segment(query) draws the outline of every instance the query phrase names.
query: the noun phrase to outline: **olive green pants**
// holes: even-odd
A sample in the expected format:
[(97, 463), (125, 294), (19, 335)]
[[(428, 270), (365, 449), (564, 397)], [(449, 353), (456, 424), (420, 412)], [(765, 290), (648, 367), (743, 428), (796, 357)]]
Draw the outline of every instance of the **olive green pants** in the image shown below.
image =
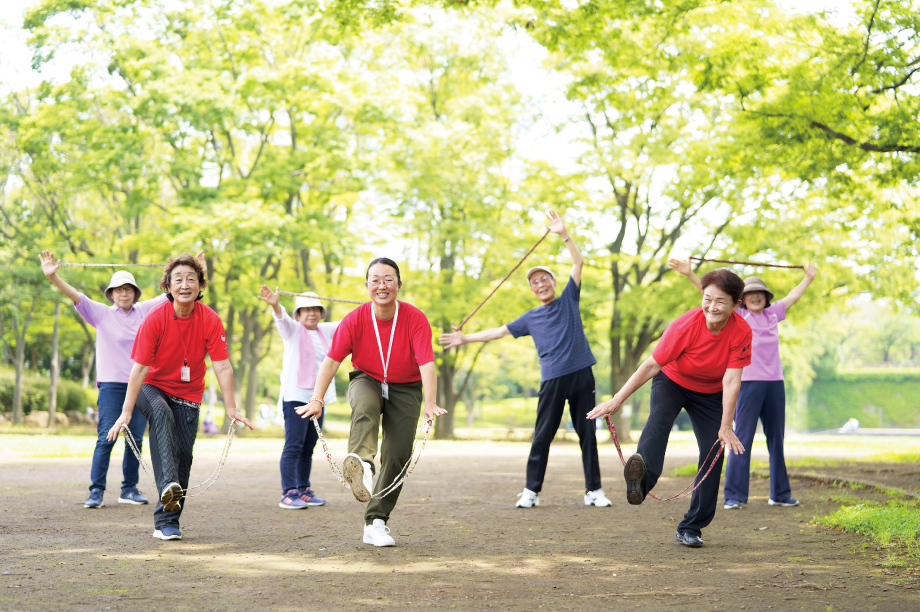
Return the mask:
[[(380, 470), (374, 489), (375, 494), (392, 484), (411, 457), (413, 444), (420, 415), (423, 395), (421, 382), (400, 384), (389, 383), (388, 390), (389, 399), (383, 399), (381, 392), (381, 383), (361, 371), (351, 371), (347, 398), (352, 410), (351, 425), (348, 443), (348, 452), (356, 454), (374, 468), (374, 458), (377, 453), (378, 434), (382, 423), (382, 441), (380, 447)], [(402, 488), (400, 487), (381, 499), (373, 498), (368, 502), (365, 514), (366, 524), (372, 524), (374, 519), (381, 519), (386, 522), (395, 506)]]

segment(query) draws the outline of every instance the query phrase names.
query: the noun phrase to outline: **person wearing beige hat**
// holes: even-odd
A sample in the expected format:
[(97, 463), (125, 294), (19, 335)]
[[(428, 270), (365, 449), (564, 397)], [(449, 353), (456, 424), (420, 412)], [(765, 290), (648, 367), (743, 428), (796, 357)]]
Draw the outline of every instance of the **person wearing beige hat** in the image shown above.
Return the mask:
[[(167, 300), (165, 294), (140, 302), (142, 291), (131, 273), (123, 270), (115, 271), (103, 295), (112, 305), (106, 305), (89, 298), (62, 279), (58, 274), (60, 262), (56, 261), (52, 252), (45, 250), (40, 256), (42, 270), (51, 283), (73, 302), (75, 309), (88, 324), (96, 329), (95, 357), (98, 400), (97, 440), (92, 460), (90, 494), (84, 505), (85, 508), (100, 508), (104, 506), (103, 498), (111, 453), (115, 443), (106, 439), (107, 432), (121, 414), (132, 366), (131, 351), (140, 325), (150, 311)], [(137, 488), (139, 477), (139, 463), (126, 442), (122, 468), (123, 474), (119, 504), (146, 505), (148, 501)], [(141, 449), (147, 422), (140, 411), (135, 411), (128, 427)], [(205, 266), (204, 251), (197, 254), (198, 261)]]
[(522, 508), (538, 506), (548, 460), (549, 448), (559, 427), (567, 400), (572, 421), (580, 441), (585, 481), (584, 503), (588, 506), (607, 507), (612, 505), (602, 490), (594, 420), (588, 420), (583, 417), (595, 404), (595, 384), (592, 367), (596, 362), (585, 335), (580, 313), (581, 275), (584, 261), (576, 244), (568, 233), (563, 219), (555, 210), (547, 213), (550, 231), (561, 237), (572, 259), (572, 266), (568, 282), (560, 295), (556, 295), (556, 277), (547, 266), (536, 266), (528, 270), (526, 277), (532, 292), (541, 305), (524, 313), (518, 318), (504, 326), (469, 334), (456, 330), (440, 337), (439, 343), (449, 348), (472, 342), (483, 342), (511, 335), (515, 338), (527, 335), (532, 336), (540, 359), (541, 381), (534, 434), (526, 471), (526, 485), (515, 506)]
[[(281, 385), (279, 400), (285, 423), (285, 440), (280, 462), (282, 496), (278, 506), (283, 509), (301, 509), (325, 504), (326, 500), (318, 496), (311, 487), (312, 456), (319, 436), (311, 420), (300, 419), (294, 409), (308, 403), (313, 395), (317, 372), (327, 354), (339, 322), (322, 323), (327, 310), (315, 293), (309, 292), (295, 298), (293, 319), (281, 305), (278, 287), (274, 292), (262, 284), (260, 299), (272, 307), (274, 321), (283, 341), (284, 349), (280, 379)], [(331, 384), (324, 395), (324, 406), (336, 400), (335, 386)], [(324, 413), (318, 417), (319, 425), (323, 425)]]
[[(751, 364), (743, 369), (735, 416), (735, 434), (746, 448), (751, 448), (758, 420), (762, 422), (769, 453), (771, 492), (767, 503), (772, 506), (796, 507), (800, 503), (793, 497), (784, 459), (785, 395), (784, 379), (779, 352), (778, 324), (784, 320), (788, 311), (803, 295), (818, 273), (814, 262), (804, 265), (804, 278), (787, 296), (779, 300), (774, 300), (774, 294), (760, 277), (752, 276), (744, 279), (743, 303), (738, 312), (750, 326), (753, 332)], [(749, 499), (750, 454), (736, 454), (730, 450), (726, 453), (727, 463), (724, 490), (724, 509), (742, 509)], [(689, 259), (685, 261), (670, 259), (669, 267), (680, 272), (699, 288), (701, 283), (692, 270)]]

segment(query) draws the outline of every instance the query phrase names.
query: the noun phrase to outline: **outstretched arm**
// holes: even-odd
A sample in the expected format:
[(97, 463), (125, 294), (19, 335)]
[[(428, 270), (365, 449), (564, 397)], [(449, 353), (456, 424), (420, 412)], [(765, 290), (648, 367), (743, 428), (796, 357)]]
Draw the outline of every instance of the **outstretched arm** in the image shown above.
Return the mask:
[(446, 414), (446, 410), (441, 408), (436, 405), (437, 384), (435, 363), (432, 361), (420, 366), (419, 367), (422, 378), (422, 382), (424, 399), (424, 416), (426, 420)]
[(672, 258), (668, 260), (668, 265), (670, 269), (675, 270), (687, 277), (694, 286), (702, 293), (701, 281), (694, 273), (691, 266), (691, 262), (689, 258), (685, 261)]
[(742, 444), (733, 431), (733, 422), (737, 400), (740, 391), (742, 368), (727, 369), (723, 377), (723, 413), (719, 433), (719, 439), (733, 451), (737, 454), (743, 454), (745, 450)]
[(457, 327), (451, 326), (455, 331), (450, 334), (442, 334), (439, 338), (439, 344), (444, 346), (448, 349), (454, 346), (459, 346), (474, 342), (486, 342), (504, 337), (510, 335), (510, 332), (506, 326), (499, 327), (481, 331), (470, 334), (463, 334)]
[(56, 288), (57, 288), (69, 299), (76, 305), (79, 304), (81, 294), (56, 274), (61, 264), (55, 261), (53, 253), (45, 249), (40, 256), (41, 265), (43, 272)]
[[(323, 398), (337, 371), (341, 363), (332, 359), (327, 356), (324, 360), (317, 374), (313, 391), (313, 398)], [(295, 408), (295, 412), (303, 418), (307, 418), (318, 417), (322, 415), (324, 405), (321, 401), (312, 400), (307, 404)]]
[(809, 286), (816, 276), (817, 272), (816, 263), (810, 262), (804, 266), (804, 278), (786, 297), (781, 300), (785, 305), (787, 311), (802, 297)]
[(631, 395), (649, 380), (660, 372), (661, 367), (651, 356), (641, 364), (637, 370), (614, 396), (612, 399), (600, 404), (587, 414), (587, 419), (593, 419), (610, 414), (616, 413)]
[(563, 219), (556, 210), (547, 211), (546, 216), (550, 224), (549, 227), (550, 231), (559, 235), (563, 239), (572, 260), (573, 264), (570, 275), (578, 287), (580, 286), (584, 260), (575, 242), (568, 233)]
[(131, 370), (125, 399), (123, 403), (122, 413), (110, 429), (107, 435), (107, 440), (111, 442), (115, 441), (122, 427), (127, 425), (131, 421), (136, 402), (142, 386), (150, 367), (135, 363)]
[(266, 285), (262, 284), (260, 289), (261, 295), (257, 295), (258, 299), (264, 301), (272, 307), (276, 319), (280, 319), (282, 315), (282, 310), (280, 306), (280, 296), (277, 285), (273, 293)]

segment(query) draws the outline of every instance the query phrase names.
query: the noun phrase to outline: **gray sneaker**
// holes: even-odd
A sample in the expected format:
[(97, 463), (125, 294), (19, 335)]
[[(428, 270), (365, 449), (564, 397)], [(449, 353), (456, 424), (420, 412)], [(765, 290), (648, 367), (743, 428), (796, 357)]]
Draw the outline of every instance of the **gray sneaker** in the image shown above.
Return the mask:
[(122, 490), (121, 494), (118, 501), (122, 504), (143, 505), (148, 503), (148, 499), (135, 487), (130, 489)]
[(103, 497), (104, 493), (103, 489), (98, 488), (90, 489), (90, 494), (84, 505), (84, 508), (100, 508), (104, 506)]

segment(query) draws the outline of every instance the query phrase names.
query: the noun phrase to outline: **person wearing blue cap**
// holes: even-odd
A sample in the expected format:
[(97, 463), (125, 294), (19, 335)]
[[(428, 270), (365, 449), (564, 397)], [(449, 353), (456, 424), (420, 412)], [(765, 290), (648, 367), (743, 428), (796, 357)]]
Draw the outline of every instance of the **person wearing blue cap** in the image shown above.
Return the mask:
[(511, 335), (515, 338), (532, 335), (540, 359), (541, 379), (535, 428), (526, 471), (526, 486), (515, 506), (523, 509), (538, 506), (548, 460), (549, 448), (559, 427), (567, 400), (573, 424), (579, 437), (585, 478), (584, 504), (607, 508), (611, 503), (602, 490), (598, 456), (595, 423), (583, 417), (595, 404), (595, 383), (592, 367), (596, 362), (585, 335), (579, 307), (583, 258), (576, 244), (568, 233), (563, 219), (555, 210), (547, 212), (550, 231), (563, 239), (573, 263), (569, 280), (561, 294), (556, 296), (557, 281), (551, 269), (545, 266), (535, 266), (528, 271), (526, 277), (533, 295), (540, 301), (540, 306), (527, 311), (507, 325), (466, 335), (456, 328), (452, 334), (442, 334), (438, 342), (448, 348), (474, 342), (485, 342)]

